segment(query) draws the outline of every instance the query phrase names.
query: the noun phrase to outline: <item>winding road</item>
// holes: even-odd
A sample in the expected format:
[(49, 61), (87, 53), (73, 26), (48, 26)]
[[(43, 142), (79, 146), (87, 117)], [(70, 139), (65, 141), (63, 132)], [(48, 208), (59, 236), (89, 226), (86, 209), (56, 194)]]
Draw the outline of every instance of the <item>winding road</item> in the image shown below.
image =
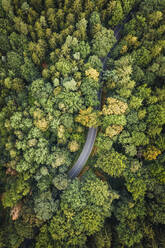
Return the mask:
[[(69, 177), (72, 179), (78, 176), (85, 165), (89, 157), (94, 145), (97, 134), (97, 132), (98, 128), (91, 127), (88, 131), (87, 138), (82, 151), (78, 159), (68, 173)], [(132, 10), (124, 20), (122, 24), (117, 25), (114, 29), (114, 35), (117, 41), (111, 49), (107, 56), (102, 60), (103, 66), (102, 71), (100, 74), (99, 82), (100, 81), (101, 81), (103, 75), (103, 71), (107, 70), (106, 69), (106, 66), (107, 58), (110, 58), (111, 54), (111, 52), (117, 44), (121, 36), (121, 31), (123, 28), (125, 23), (129, 21), (131, 18), (131, 16)], [(99, 96), (100, 104), (101, 102), (101, 98), (102, 88), (98, 94)]]

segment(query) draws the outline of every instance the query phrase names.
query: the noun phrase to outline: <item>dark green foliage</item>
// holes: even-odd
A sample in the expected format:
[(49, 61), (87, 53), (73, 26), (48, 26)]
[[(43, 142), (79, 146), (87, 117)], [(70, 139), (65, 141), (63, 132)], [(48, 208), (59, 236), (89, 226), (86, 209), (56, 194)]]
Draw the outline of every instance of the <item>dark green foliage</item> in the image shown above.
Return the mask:
[(0, 51), (8, 52), (6, 51), (10, 50), (10, 46), (8, 38), (6, 33), (1, 33), (0, 38)]
[(20, 67), (23, 63), (22, 57), (16, 52), (12, 51), (10, 52), (8, 52), (7, 55), (7, 62), (9, 69), (15, 73), (15, 75), (19, 75), (20, 73)]
[(49, 220), (53, 215), (53, 214), (57, 209), (57, 203), (55, 202), (54, 201), (52, 197), (51, 192), (47, 191), (48, 192), (43, 192), (38, 194), (34, 199), (34, 210), (36, 214), (36, 217), (44, 221)]
[(21, 69), (21, 74), (24, 79), (29, 82), (31, 82), (40, 77), (40, 75), (38, 71), (38, 70), (34, 64), (31, 60), (32, 59), (26, 58), (24, 60), (24, 64), (22, 65), (20, 69)]

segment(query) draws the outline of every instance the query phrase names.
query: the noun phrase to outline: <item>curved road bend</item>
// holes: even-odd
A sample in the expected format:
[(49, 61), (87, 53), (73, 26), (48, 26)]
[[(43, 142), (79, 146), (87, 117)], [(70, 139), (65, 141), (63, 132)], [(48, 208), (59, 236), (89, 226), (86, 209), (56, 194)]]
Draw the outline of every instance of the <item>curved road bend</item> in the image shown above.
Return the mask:
[[(97, 128), (91, 127), (88, 131), (87, 138), (82, 151), (78, 159), (71, 169), (69, 170), (68, 174), (71, 179), (72, 179), (78, 176), (85, 165), (89, 157), (94, 145), (97, 133)], [(117, 41), (111, 49), (107, 56), (107, 57), (104, 58), (103, 63), (103, 70), (100, 74), (100, 81), (103, 74), (102, 72), (106, 69), (106, 62), (108, 57), (109, 59), (111, 52), (117, 44), (121, 36), (121, 34), (120, 33), (123, 28), (125, 23), (129, 20), (130, 20), (131, 13), (129, 13), (129, 14), (125, 19), (122, 24), (117, 25), (114, 30), (114, 35)], [(99, 94), (100, 95), (99, 99), (101, 103), (101, 90)]]
[(94, 143), (96, 138), (97, 132), (97, 128), (96, 128), (90, 127), (92, 128), (89, 128), (86, 141), (82, 151), (78, 159), (72, 168), (70, 169), (68, 174), (71, 179), (74, 178), (79, 175), (79, 174), (86, 163), (88, 159), (93, 148)]

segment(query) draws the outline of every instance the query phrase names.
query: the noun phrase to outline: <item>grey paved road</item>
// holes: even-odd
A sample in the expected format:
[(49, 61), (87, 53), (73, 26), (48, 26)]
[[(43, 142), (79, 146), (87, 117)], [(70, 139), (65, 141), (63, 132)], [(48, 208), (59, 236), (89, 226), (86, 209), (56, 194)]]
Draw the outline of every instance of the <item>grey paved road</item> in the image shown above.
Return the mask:
[(78, 159), (74, 165), (70, 170), (69, 173), (68, 172), (70, 178), (74, 178), (79, 175), (82, 169), (86, 163), (88, 159), (93, 148), (94, 143), (96, 138), (97, 132), (97, 128), (90, 127), (88, 131), (87, 138), (82, 151)]
[[(88, 131), (87, 138), (82, 151), (78, 159), (71, 169), (69, 170), (68, 174), (71, 179), (72, 179), (78, 176), (85, 165), (89, 157), (94, 145), (97, 133), (97, 128), (90, 127)], [(121, 33), (120, 33), (123, 28), (124, 23), (125, 23), (130, 19), (131, 13), (130, 13), (124, 20), (122, 25), (117, 25), (115, 29), (114, 30), (114, 34), (116, 38), (117, 41), (114, 45), (113, 49), (116, 45), (121, 36)], [(106, 62), (108, 57), (109, 59), (111, 52), (112, 51), (110, 51), (107, 56), (103, 61), (102, 59), (103, 65), (103, 71), (106, 70)], [(99, 97), (101, 103), (101, 94), (102, 88), (100, 92), (99, 93)], [(100, 81), (101, 81), (102, 74), (101, 72)]]

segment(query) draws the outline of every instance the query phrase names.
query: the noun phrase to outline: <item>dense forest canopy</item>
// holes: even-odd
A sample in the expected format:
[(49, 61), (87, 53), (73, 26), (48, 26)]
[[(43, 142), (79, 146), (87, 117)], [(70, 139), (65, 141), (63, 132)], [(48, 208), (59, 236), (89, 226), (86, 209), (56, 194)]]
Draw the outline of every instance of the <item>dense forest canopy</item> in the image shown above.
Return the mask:
[[(29, 0), (0, 0), (0, 192), (0, 248), (121, 248), (130, 247), (137, 248), (165, 248), (165, 90), (165, 0)], [(79, 177), (71, 180), (67, 173), (78, 157), (84, 145), (89, 127), (99, 127), (94, 148), (84, 170)], [(120, 31), (120, 40), (116, 39), (115, 29)], [(101, 91), (101, 104), (98, 96)]]

